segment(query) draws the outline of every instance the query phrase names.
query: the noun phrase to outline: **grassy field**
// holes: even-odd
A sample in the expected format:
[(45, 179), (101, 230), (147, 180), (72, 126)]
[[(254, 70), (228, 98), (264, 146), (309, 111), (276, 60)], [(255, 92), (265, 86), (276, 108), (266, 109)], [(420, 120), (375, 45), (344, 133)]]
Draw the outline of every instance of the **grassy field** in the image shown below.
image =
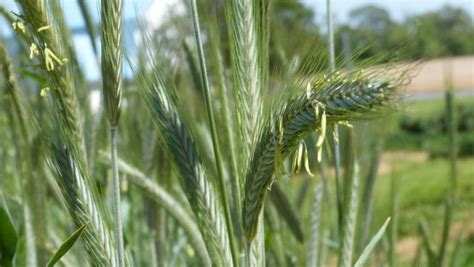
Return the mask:
[[(418, 233), (418, 223), (421, 218), (425, 218), (432, 233), (441, 233), (444, 213), (444, 206), (449, 180), (449, 167), (446, 159), (438, 159), (416, 162), (409, 160), (399, 159), (392, 162), (392, 173), (380, 176), (377, 182), (374, 199), (375, 207), (375, 216), (374, 221), (375, 225), (380, 225), (390, 214), (391, 197), (391, 188), (390, 175), (397, 179), (400, 204), (399, 217), (399, 239), (398, 243), (399, 259), (407, 261), (413, 256), (421, 240)], [(474, 234), (472, 222), (474, 218), (473, 204), (474, 200), (474, 158), (465, 158), (458, 161), (458, 200), (455, 205), (454, 220), (450, 231), (451, 245), (454, 245), (454, 241), (461, 230), (462, 233), (462, 241), (474, 250)], [(439, 243), (440, 235), (433, 235), (433, 239)], [(408, 245), (411, 249), (403, 248)]]
[[(91, 111), (89, 84), (79, 60), (83, 55), (72, 46), (72, 36), (59, 1), (18, 0), (19, 13), (11, 13), (0, 5), (0, 14), (8, 21), (19, 48), (12, 52), (9, 44), (0, 39), (0, 161), (5, 167), (0, 170), (0, 199), (0, 266), (156, 266), (309, 266), (402, 266), (421, 254), (421, 266), (472, 266), (473, 234), (471, 222), (474, 153), (463, 149), (458, 164), (458, 191), (449, 182), (455, 159), (455, 129), (459, 130), (459, 148), (474, 146), (474, 138), (464, 138), (474, 132), (472, 100), (462, 100), (462, 108), (453, 104), (451, 93), (446, 96), (447, 110), (443, 101), (409, 102), (401, 109), (395, 108), (410, 77), (392, 68), (367, 72), (355, 62), (350, 71), (340, 71), (333, 50), (331, 5), (328, 5), (328, 66), (325, 53), (310, 46), (303, 52), (276, 73), (271, 58), (272, 17), (270, 1), (228, 1), (220, 12), (213, 15), (196, 0), (188, 0), (189, 16), (172, 18), (164, 31), (143, 27), (134, 35), (139, 43), (136, 61), (128, 52), (122, 28), (122, 0), (101, 1), (98, 25), (91, 22), (91, 13), (81, 0), (81, 11), (100, 71), (102, 105)], [(456, 264), (448, 261), (457, 244), (461, 247)], [(127, 63), (133, 71), (132, 76), (122, 74)], [(323, 174), (326, 179), (309, 178), (314, 174)], [(451, 203), (444, 214), (444, 199)], [(94, 45), (100, 35), (100, 49)], [(459, 111), (458, 128), (454, 114)]]
[[(443, 226), (444, 206), (449, 180), (449, 167), (447, 159), (431, 159), (427, 158), (414, 160), (409, 156), (414, 154), (406, 151), (406, 158), (384, 157), (382, 165), (386, 167), (390, 166), (389, 170), (382, 170), (376, 181), (373, 201), (374, 208), (372, 228), (376, 230), (391, 214), (392, 199), (391, 194), (391, 178), (395, 178), (398, 185), (399, 209), (397, 248), (397, 258), (400, 266), (410, 266), (418, 248), (421, 248), (421, 239), (418, 229), (419, 219), (425, 219), (428, 223), (434, 245), (439, 243)], [(471, 266), (474, 259), (470, 249), (474, 249), (474, 209), (474, 157), (458, 159), (458, 200), (455, 207), (453, 223), (450, 232), (449, 253), (452, 253), (458, 234), (461, 234), (461, 240), (464, 246), (463, 250), (458, 252), (466, 254), (461, 258), (465, 261), (459, 266)], [(301, 188), (308, 187), (308, 194), (301, 209), (302, 221), (307, 222), (310, 216), (312, 193), (318, 179), (312, 179), (309, 184), (304, 184), (305, 178), (299, 177), (288, 181), (281, 181), (284, 187), (291, 191), (292, 198), (297, 199), (296, 195), (301, 193)], [(330, 177), (328, 192), (335, 193), (334, 180)], [(359, 214), (358, 228), (360, 225), (361, 218)], [(331, 202), (330, 206), (335, 204), (333, 199)], [(335, 198), (332, 194), (329, 198)], [(309, 225), (304, 228), (308, 229)]]

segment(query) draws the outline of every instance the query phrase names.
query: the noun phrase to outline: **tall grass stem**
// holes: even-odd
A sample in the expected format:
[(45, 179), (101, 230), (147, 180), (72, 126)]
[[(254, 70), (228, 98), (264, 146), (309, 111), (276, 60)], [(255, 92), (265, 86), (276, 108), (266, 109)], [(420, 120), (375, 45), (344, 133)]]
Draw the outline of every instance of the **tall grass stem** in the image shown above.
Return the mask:
[(344, 217), (344, 221), (341, 244), (342, 248), (340, 252), (338, 267), (348, 267), (352, 265), (353, 246), (354, 242), (355, 230), (357, 218), (358, 202), (359, 178), (359, 166), (357, 160), (354, 160), (353, 170), (352, 177), (352, 183), (349, 189), (347, 203), (347, 213)]
[(111, 126), (110, 129), (111, 151), (112, 176), (113, 203), (114, 229), (114, 233), (116, 241), (117, 257), (119, 267), (125, 266), (124, 257), (123, 232), (123, 229), (121, 211), (120, 205), (121, 201), (120, 190), (120, 179), (118, 171), (117, 156), (117, 126)]
[(442, 236), (438, 256), (438, 262), (439, 266), (443, 266), (448, 243), (450, 229), (457, 196), (456, 192), (457, 184), (457, 170), (456, 166), (457, 156), (456, 142), (457, 132), (457, 123), (454, 111), (454, 96), (452, 82), (452, 68), (451, 64), (447, 64), (445, 71), (445, 83), (446, 89), (445, 94), (446, 116), (446, 121), (448, 133), (448, 140), (449, 144), (448, 148), (449, 162), (449, 177), (450, 181), (446, 199), (445, 202), (445, 212)]
[(189, 0), (191, 9), (196, 43), (198, 50), (198, 55), (201, 72), (201, 81), (203, 84), (205, 103), (212, 139), (213, 148), (218, 178), (218, 183), (224, 210), (227, 229), (230, 242), (233, 264), (234, 266), (238, 266), (237, 254), (238, 255), (236, 246), (235, 237), (231, 215), (225, 179), (222, 164), (222, 158), (221, 158), (217, 132), (215, 122), (211, 97), (210, 92), (207, 70), (201, 37), (198, 13), (196, 0)]
[[(343, 192), (340, 173), (340, 167), (341, 161), (339, 141), (334, 141), (333, 146), (334, 158), (335, 178), (336, 192), (338, 227), (340, 233), (342, 229), (343, 217), (343, 202), (344, 204), (343, 196)], [(328, 52), (329, 68), (331, 75), (335, 70), (335, 56), (333, 23), (332, 0), (327, 0), (326, 4), (327, 6), (327, 18)], [(338, 125), (334, 125), (334, 132), (339, 135), (339, 129)]]

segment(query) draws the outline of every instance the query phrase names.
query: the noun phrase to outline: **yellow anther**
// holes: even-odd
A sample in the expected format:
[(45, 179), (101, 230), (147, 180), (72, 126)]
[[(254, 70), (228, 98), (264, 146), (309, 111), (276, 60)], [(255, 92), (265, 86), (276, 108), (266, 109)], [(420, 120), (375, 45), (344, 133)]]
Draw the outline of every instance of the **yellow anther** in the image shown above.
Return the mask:
[(339, 124), (345, 126), (349, 128), (353, 128), (353, 125), (351, 124), (347, 121), (341, 121), (336, 124)]
[(311, 95), (311, 82), (308, 82), (306, 88), (306, 93), (307, 99), (310, 99)]
[(306, 146), (306, 144), (304, 144), (304, 164), (305, 170), (310, 177), (313, 177), (314, 176), (311, 171), (309, 165), (308, 154), (308, 150)]
[(322, 160), (322, 151), (323, 147), (322, 146), (318, 148), (317, 157), (317, 161), (320, 163)]
[(300, 144), (298, 148), (297, 155), (297, 162), (298, 162), (297, 166), (296, 173), (300, 173), (299, 172), (301, 168), (301, 163), (303, 158), (304, 152), (304, 142), (302, 142), (304, 141), (300, 142)]
[(43, 26), (39, 28), (38, 29), (37, 31), (38, 33), (42, 31), (49, 30), (51, 27), (51, 25), (46, 25), (48, 26)]
[(302, 141), (300, 141), (300, 143), (296, 152), (295, 153), (292, 166), (292, 172), (295, 173), (299, 173), (299, 172), (301, 168), (301, 162), (303, 157), (304, 147), (304, 142)]
[(267, 190), (271, 191), (273, 183), (275, 182), (275, 181), (274, 177), (271, 181), (271, 182), (267, 188)]
[(40, 94), (41, 97), (47, 97), (48, 93), (50, 89), (49, 87), (45, 87), (41, 89)]
[(319, 117), (319, 104), (316, 104), (315, 108), (314, 106), (315, 112), (315, 116), (316, 118)]
[(280, 115), (279, 120), (279, 142), (280, 144), (283, 142), (284, 132), (283, 123), (283, 119)]
[(54, 70), (55, 65), (55, 61), (58, 65), (62, 66), (64, 63), (64, 59), (62, 60), (55, 55), (49, 48), (45, 47), (44, 51), (45, 57), (45, 63), (47, 71), (51, 71)]
[(26, 31), (25, 26), (22, 22), (18, 21), (15, 22), (14, 23), (13, 21), (12, 26), (14, 30), (18, 30), (22, 32), (23, 33), (27, 32)]
[(39, 51), (37, 45), (34, 43), (33, 42), (30, 46), (30, 53), (29, 58), (32, 59), (33, 59), (34, 56), (39, 54)]
[(321, 128), (320, 135), (317, 142), (317, 147), (321, 147), (325, 139), (326, 131), (327, 120), (325, 111), (324, 110), (321, 119)]
[(338, 144), (339, 142), (339, 137), (338, 132), (336, 126), (334, 126), (333, 129), (333, 138), (335, 143)]

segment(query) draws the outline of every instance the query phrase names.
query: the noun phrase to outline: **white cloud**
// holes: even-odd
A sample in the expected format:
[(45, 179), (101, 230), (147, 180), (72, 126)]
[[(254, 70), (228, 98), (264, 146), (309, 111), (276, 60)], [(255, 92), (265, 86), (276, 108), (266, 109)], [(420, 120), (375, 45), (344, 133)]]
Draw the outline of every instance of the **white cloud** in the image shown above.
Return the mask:
[(164, 22), (172, 15), (176, 15), (183, 14), (186, 9), (182, 1), (176, 0), (155, 0), (150, 3), (146, 10), (144, 10), (147, 20), (149, 24), (152, 28), (156, 28), (160, 26)]

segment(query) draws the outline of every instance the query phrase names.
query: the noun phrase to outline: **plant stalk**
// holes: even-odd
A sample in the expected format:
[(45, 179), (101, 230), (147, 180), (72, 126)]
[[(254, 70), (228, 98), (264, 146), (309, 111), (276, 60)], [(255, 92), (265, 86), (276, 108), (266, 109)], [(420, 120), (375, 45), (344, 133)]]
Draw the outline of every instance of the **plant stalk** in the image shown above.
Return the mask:
[(198, 14), (196, 0), (189, 0), (192, 14), (192, 17), (198, 51), (199, 62), (201, 70), (201, 81), (203, 84), (205, 104), (211, 133), (216, 166), (218, 177), (218, 184), (223, 204), (227, 229), (230, 242), (233, 265), (238, 267), (237, 255), (237, 251), (234, 232), (229, 203), (225, 180), (222, 167), (222, 159), (220, 153), (219, 145), (213, 110), (208, 78), (206, 65), (202, 43), (201, 38)]
[(347, 214), (344, 218), (344, 222), (342, 236), (342, 242), (339, 257), (338, 267), (347, 267), (352, 266), (352, 260), (354, 244), (355, 231), (357, 216), (358, 205), (358, 201), (359, 179), (359, 167), (357, 159), (354, 159), (354, 161), (350, 188), (347, 189), (349, 190), (346, 205)]
[[(339, 233), (342, 229), (343, 217), (343, 197), (341, 180), (340, 175), (340, 161), (341, 163), (340, 154), (340, 147), (338, 142), (334, 141), (333, 145), (334, 159), (335, 176), (336, 194), (337, 205), (338, 225)], [(328, 55), (330, 74), (332, 74), (335, 70), (335, 63), (334, 40), (333, 22), (332, 13), (332, 0), (327, 0), (327, 20), (328, 42)], [(337, 125), (334, 125), (335, 129), (333, 130), (339, 135), (339, 129)]]
[(456, 130), (457, 125), (454, 110), (454, 99), (452, 83), (452, 67), (449, 63), (445, 68), (445, 81), (446, 89), (445, 93), (446, 115), (446, 123), (448, 134), (449, 146), (448, 148), (450, 172), (450, 182), (445, 203), (445, 212), (443, 229), (441, 242), (438, 255), (438, 262), (439, 266), (443, 266), (449, 238), (449, 233), (453, 216), (453, 212), (457, 198), (456, 192), (457, 182), (457, 178), (456, 159), (457, 155), (456, 150)]
[(111, 124), (110, 129), (111, 151), (111, 156), (113, 187), (112, 186), (113, 194), (113, 214), (115, 223), (114, 224), (114, 234), (116, 242), (117, 256), (117, 263), (119, 267), (124, 267), (124, 255), (123, 236), (122, 232), (123, 230), (121, 212), (120, 205), (121, 201), (120, 190), (120, 178), (118, 173), (117, 154), (117, 126)]

